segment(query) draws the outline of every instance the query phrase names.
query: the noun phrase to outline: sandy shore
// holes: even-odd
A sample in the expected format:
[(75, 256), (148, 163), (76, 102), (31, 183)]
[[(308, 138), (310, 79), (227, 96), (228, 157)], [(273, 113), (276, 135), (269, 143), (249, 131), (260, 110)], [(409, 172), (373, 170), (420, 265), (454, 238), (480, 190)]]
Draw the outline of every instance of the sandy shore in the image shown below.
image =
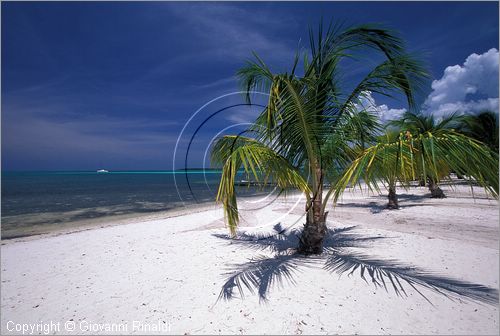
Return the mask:
[[(347, 192), (329, 217), (330, 235), (326, 244), (328, 250), (322, 257), (306, 258), (293, 255), (296, 238), (293, 230), (301, 227), (303, 204), (294, 196), (261, 202), (250, 200), (242, 201), (242, 231), (244, 240), (232, 241), (225, 238), (222, 209), (214, 207), (174, 217), (159, 219), (144, 218), (131, 222), (54, 236), (22, 238), (1, 242), (1, 334), (21, 334), (15, 330), (23, 325), (39, 329), (34, 333), (86, 334), (147, 333), (197, 334), (498, 334), (499, 240), (499, 209), (497, 201), (486, 198), (482, 190), (476, 190), (473, 199), (467, 186), (443, 187), (449, 197), (445, 199), (429, 199), (425, 188), (414, 188), (408, 191), (400, 190), (400, 210), (384, 211), (385, 197), (358, 191)], [(254, 238), (273, 233), (273, 225), (279, 222), (288, 229), (284, 234), (260, 240)], [(243, 299), (239, 297), (238, 280), (245, 294)], [(219, 297), (223, 288), (226, 296), (235, 296), (228, 300)], [(245, 282), (255, 291), (246, 290)], [(272, 205), (260, 208), (263, 203)]]

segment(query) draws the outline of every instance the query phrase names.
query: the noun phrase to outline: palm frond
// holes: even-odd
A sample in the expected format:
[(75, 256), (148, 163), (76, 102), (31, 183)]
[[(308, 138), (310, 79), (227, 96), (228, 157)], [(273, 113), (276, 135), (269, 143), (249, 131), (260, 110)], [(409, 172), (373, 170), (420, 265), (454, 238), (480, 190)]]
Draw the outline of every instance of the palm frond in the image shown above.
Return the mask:
[(426, 114), (419, 113), (412, 111), (406, 111), (399, 120), (394, 120), (389, 123), (390, 125), (395, 126), (405, 131), (409, 131), (415, 134), (422, 134), (430, 132), (435, 136), (437, 136), (457, 128), (462, 120), (462, 117), (455, 113), (445, 115), (438, 123), (432, 114), (424, 115)]
[[(273, 73), (263, 60), (254, 53), (254, 60), (248, 62), (237, 74), (244, 91), (263, 91), (269, 94), (267, 105), (249, 130), (253, 133), (254, 141), (241, 140), (221, 142), (213, 148), (213, 152), (221, 151), (213, 155), (214, 163), (223, 166), (223, 174), (217, 199), (223, 202), (230, 230), (234, 234), (238, 219), (237, 206), (233, 183), (237, 170), (242, 167), (253, 176), (275, 177), (281, 187), (297, 187), (306, 193), (309, 210), (311, 199), (320, 194), (326, 176), (332, 182), (336, 182), (342, 172), (357, 155), (373, 142), (378, 126), (372, 115), (367, 111), (359, 111), (359, 101), (369, 91), (389, 96), (397, 92), (403, 93), (411, 106), (414, 101), (414, 96), (427, 76), (423, 66), (415, 57), (405, 52), (403, 42), (394, 32), (377, 25), (362, 25), (345, 29), (340, 24), (330, 25), (324, 30), (321, 24), (317, 31), (310, 30), (311, 57), (305, 52), (303, 75), (297, 76), (298, 71), (299, 51), (295, 54), (291, 71), (283, 73)], [(367, 75), (352, 92), (345, 94), (342, 89), (340, 80), (341, 60), (353, 57), (353, 53), (363, 48), (369, 48), (382, 53), (386, 60)], [(311, 175), (309, 186), (305, 180)], [(373, 173), (373, 178), (382, 176)]]
[(482, 143), (467, 136), (456, 132), (451, 132), (448, 134), (444, 134), (438, 137), (427, 136), (422, 138), (422, 141), (426, 147), (431, 148), (431, 153), (426, 156), (427, 161), (435, 160), (436, 156), (448, 166), (450, 170), (462, 175), (468, 176), (472, 182), (476, 183), (483, 188), (494, 197), (498, 197), (499, 189), (499, 177), (498, 173), (499, 167), (499, 158), (498, 154)]
[(414, 178), (414, 174), (413, 147), (411, 142), (402, 140), (401, 134), (396, 141), (386, 143), (382, 142), (372, 146), (363, 151), (344, 171), (336, 184), (330, 188), (329, 193), (334, 195), (333, 201), (336, 202), (346, 188), (350, 185), (358, 184), (362, 182), (366, 183), (367, 187), (374, 190), (379, 191), (379, 184), (384, 181), (388, 182), (398, 180), (401, 182), (406, 182)]
[(371, 188), (378, 190), (378, 185), (381, 180), (386, 180), (392, 175), (403, 183), (415, 179), (416, 171), (420, 171), (426, 176), (435, 176), (438, 181), (443, 171), (448, 172), (452, 170), (462, 175), (469, 176), (473, 182), (481, 186), (494, 197), (498, 197), (499, 180), (498, 175), (498, 153), (493, 152), (486, 146), (477, 141), (459, 133), (450, 132), (436, 137), (429, 132), (421, 134), (416, 138), (411, 137), (406, 139), (400, 134), (398, 141), (389, 143), (380, 143), (367, 149), (346, 169), (336, 185), (332, 187), (335, 203), (349, 184), (357, 184), (362, 180)]
[(215, 147), (217, 149), (212, 152), (214, 161), (218, 161), (223, 162), (222, 174), (217, 196), (217, 201), (223, 203), (225, 215), (230, 231), (233, 236), (236, 234), (236, 228), (239, 222), (237, 203), (234, 183), (238, 169), (243, 167), (247, 175), (252, 176), (257, 182), (266, 181), (275, 182), (279, 188), (284, 189), (292, 187), (300, 190), (305, 193), (311, 192), (307, 182), (297, 169), (290, 165), (288, 161), (263, 143), (251, 138), (234, 136), (225, 136), (217, 140)]
[(344, 102), (340, 108), (339, 114), (341, 114), (346, 110), (352, 108), (359, 102), (359, 97), (365, 92), (374, 92), (385, 96), (392, 97), (395, 92), (403, 92), (407, 98), (408, 104), (411, 110), (415, 105), (415, 93), (421, 91), (426, 79), (428, 78), (428, 74), (422, 63), (410, 55), (403, 54), (387, 60), (382, 63), (375, 68), (364, 78), (357, 85)]
[(245, 66), (238, 70), (237, 75), (242, 90), (246, 92), (246, 98), (248, 104), (251, 101), (250, 92), (255, 91), (268, 92), (273, 79), (273, 74), (264, 62), (254, 53), (256, 61), (248, 60)]
[(499, 144), (499, 130), (498, 113), (496, 112), (486, 110), (475, 115), (469, 114), (461, 116), (459, 124), (457, 128), (458, 131), (484, 143), (494, 150), (498, 152)]
[(323, 143), (321, 151), (323, 167), (327, 173), (327, 178), (330, 183), (335, 183), (341, 172), (348, 167), (351, 163), (367, 145), (370, 146), (376, 142), (375, 134), (381, 131), (381, 127), (378, 118), (375, 114), (367, 110), (363, 110), (343, 114), (339, 121), (335, 130), (324, 137)]

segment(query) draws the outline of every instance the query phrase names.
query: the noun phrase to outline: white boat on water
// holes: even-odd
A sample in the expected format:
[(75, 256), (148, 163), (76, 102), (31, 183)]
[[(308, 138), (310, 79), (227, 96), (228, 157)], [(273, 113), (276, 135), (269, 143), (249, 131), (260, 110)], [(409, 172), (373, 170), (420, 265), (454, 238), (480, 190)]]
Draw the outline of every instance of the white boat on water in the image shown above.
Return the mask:
[(103, 169), (99, 169), (98, 171), (97, 169), (97, 173), (107, 173), (110, 171)]

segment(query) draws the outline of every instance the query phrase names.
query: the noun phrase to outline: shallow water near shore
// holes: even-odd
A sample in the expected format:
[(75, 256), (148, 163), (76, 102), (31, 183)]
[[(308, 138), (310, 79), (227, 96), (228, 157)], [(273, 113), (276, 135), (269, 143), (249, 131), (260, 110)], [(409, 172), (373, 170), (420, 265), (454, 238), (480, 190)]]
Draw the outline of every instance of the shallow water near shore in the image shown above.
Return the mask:
[[(2, 238), (5, 239), (54, 231), (60, 228), (99, 223), (112, 217), (116, 219), (157, 214), (192, 206), (197, 204), (214, 202), (221, 174), (217, 170), (195, 171), (123, 171), (104, 173), (84, 171), (38, 172), (2, 172)], [(243, 196), (249, 196), (269, 192), (265, 190), (259, 190), (255, 187), (238, 187), (238, 193)], [(243, 179), (243, 174), (239, 175), (238, 179)]]

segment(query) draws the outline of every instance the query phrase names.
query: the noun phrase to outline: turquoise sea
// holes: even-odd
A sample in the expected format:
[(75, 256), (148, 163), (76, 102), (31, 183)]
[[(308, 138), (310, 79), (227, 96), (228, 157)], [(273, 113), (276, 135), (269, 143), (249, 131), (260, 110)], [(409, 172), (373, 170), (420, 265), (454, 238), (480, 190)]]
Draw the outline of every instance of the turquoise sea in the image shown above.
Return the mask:
[[(1, 200), (2, 238), (10, 238), (32, 232), (38, 233), (53, 230), (58, 224), (65, 225), (69, 223), (104, 218), (109, 216), (147, 214), (174, 209), (197, 203), (214, 202), (221, 173), (215, 170), (194, 170), (192, 171), (120, 171), (105, 173), (98, 173), (94, 171), (23, 172), (2, 172), (1, 181)], [(257, 193), (256, 188), (238, 187), (238, 193), (243, 196)]]

